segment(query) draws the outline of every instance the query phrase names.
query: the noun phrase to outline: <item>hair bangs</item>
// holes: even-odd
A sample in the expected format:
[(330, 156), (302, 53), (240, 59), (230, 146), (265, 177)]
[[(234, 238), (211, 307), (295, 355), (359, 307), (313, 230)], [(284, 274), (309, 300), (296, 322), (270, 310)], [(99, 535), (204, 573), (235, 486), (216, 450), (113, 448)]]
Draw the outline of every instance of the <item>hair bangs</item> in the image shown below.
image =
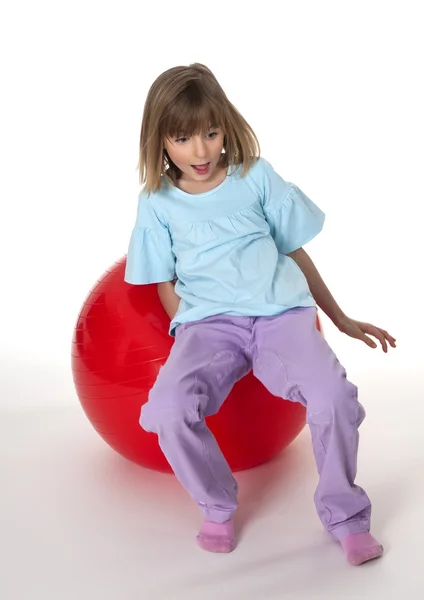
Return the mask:
[(188, 90), (184, 93), (179, 95), (166, 113), (162, 125), (162, 129), (163, 137), (173, 138), (183, 135), (190, 136), (202, 133), (213, 127), (218, 128), (223, 128), (224, 124), (224, 119), (218, 106), (208, 98), (199, 94), (194, 95)]

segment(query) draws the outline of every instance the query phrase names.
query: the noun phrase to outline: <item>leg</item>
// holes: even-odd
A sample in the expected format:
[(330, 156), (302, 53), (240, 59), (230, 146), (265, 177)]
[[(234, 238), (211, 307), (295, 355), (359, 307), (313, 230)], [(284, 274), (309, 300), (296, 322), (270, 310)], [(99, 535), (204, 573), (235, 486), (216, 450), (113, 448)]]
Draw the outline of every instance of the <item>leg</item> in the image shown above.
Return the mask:
[(315, 495), (315, 502), (318, 514), (324, 526), (336, 540), (341, 541), (351, 535), (369, 532), (370, 525), (371, 503), (364, 490), (354, 483), (357, 469), (357, 457), (359, 437), (358, 428), (365, 416), (365, 411), (357, 399), (357, 388), (347, 380), (345, 371), (321, 334), (316, 327), (316, 308), (298, 308), (278, 316), (257, 319), (255, 324), (253, 366), (254, 373), (272, 393), (292, 401), (300, 401), (307, 409), (307, 421), (311, 431), (313, 448), (319, 475), (319, 482)]
[(219, 316), (180, 326), (168, 360), (161, 370), (147, 402), (142, 409), (140, 424), (144, 429), (158, 434), (160, 446), (180, 482), (200, 507), (207, 521), (222, 523), (231, 520), (237, 507), (237, 484), (223, 455), (214, 437), (205, 423), (205, 417), (217, 412), (236, 381), (248, 373), (252, 365), (242, 349), (248, 344), (249, 330), (237, 324), (243, 322), (231, 317)]

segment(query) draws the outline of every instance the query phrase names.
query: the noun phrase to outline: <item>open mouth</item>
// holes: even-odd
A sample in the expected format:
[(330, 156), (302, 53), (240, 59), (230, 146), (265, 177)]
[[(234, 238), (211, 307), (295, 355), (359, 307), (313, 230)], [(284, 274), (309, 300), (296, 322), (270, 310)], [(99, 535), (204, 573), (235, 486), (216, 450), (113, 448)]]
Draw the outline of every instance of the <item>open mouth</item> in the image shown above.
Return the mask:
[(199, 174), (206, 174), (209, 170), (210, 166), (210, 162), (200, 165), (191, 165), (194, 170)]

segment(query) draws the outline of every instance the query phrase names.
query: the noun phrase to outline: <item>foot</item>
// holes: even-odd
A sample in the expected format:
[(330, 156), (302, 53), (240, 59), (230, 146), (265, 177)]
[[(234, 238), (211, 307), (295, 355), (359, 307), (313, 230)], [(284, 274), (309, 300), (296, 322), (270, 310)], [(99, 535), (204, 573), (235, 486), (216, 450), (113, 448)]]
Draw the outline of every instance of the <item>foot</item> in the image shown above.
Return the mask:
[(197, 537), (197, 544), (203, 549), (210, 552), (228, 553), (235, 549), (234, 522), (232, 518), (230, 520), (223, 523), (217, 523), (209, 521), (204, 521)]
[(361, 533), (357, 534), (352, 534), (348, 536), (341, 541), (341, 545), (350, 564), (358, 566), (368, 561), (381, 557), (383, 553), (383, 546), (376, 540), (373, 537), (370, 533)]

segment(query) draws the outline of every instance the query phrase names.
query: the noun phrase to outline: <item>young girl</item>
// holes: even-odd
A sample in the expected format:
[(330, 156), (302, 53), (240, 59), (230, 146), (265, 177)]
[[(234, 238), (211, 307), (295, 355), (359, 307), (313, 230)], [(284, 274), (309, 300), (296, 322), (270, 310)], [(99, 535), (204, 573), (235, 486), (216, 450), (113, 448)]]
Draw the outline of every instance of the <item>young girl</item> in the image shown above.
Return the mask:
[(348, 318), (337, 304), (302, 246), (316, 236), (323, 226), (324, 214), (295, 184), (285, 181), (262, 156), (253, 130), (229, 100), (210, 70), (199, 63), (170, 69), (158, 76), (147, 95), (141, 129), (139, 167), (141, 184), (145, 184), (139, 197), (137, 217), (128, 248), (125, 280), (132, 284), (157, 284), (161, 301), (170, 318), (170, 334), (176, 340), (141, 412), (140, 425), (146, 430), (157, 434), (161, 448), (180, 482), (199, 506), (205, 518), (196, 540), (203, 549), (214, 552), (231, 552), (235, 546), (233, 517), (237, 507), (237, 484), (211, 432), (205, 424), (205, 416), (217, 413), (235, 382), (251, 371), (275, 395), (305, 405), (319, 477), (315, 498), (317, 512), (326, 530), (340, 543), (350, 563), (356, 565), (383, 555), (383, 548), (370, 534), (371, 503), (364, 490), (355, 484), (359, 426), (366, 414), (357, 397), (357, 387), (346, 379), (346, 373), (316, 326), (317, 304), (341, 331), (376, 348), (368, 334), (376, 338), (387, 353), (387, 342), (395, 348), (395, 339), (380, 328)]

